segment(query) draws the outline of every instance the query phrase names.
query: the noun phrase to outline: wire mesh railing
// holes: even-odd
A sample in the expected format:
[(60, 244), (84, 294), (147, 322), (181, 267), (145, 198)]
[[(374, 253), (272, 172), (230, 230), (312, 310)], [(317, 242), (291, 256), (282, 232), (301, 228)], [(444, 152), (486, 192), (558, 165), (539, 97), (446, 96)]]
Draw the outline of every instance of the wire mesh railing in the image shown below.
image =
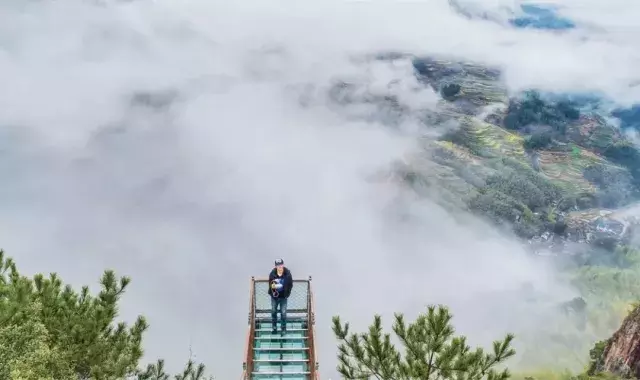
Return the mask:
[[(287, 302), (287, 314), (293, 316), (299, 316), (306, 315), (309, 311), (309, 302), (310, 298), (309, 291), (309, 280), (294, 280), (292, 290)], [(255, 298), (254, 303), (254, 310), (256, 316), (268, 313), (270, 316), (271, 310), (271, 297), (268, 292), (269, 286), (269, 281), (266, 279), (255, 279), (253, 285), (253, 293)]]

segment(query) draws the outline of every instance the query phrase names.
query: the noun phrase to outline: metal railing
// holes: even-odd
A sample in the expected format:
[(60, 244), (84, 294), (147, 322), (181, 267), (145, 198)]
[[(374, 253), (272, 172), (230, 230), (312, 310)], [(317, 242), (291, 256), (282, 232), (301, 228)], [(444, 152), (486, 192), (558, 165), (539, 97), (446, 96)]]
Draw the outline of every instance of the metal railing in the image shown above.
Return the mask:
[[(315, 347), (315, 313), (313, 295), (311, 287), (311, 276), (306, 280), (294, 280), (294, 285), (290, 296), (288, 300), (287, 311), (287, 317), (307, 318), (309, 349), (309, 365), (311, 376), (311, 380), (319, 380), (318, 364)], [(246, 337), (245, 358), (243, 365), (243, 371), (242, 380), (250, 380), (251, 373), (254, 371), (253, 354), (253, 339), (255, 332), (256, 318), (271, 317), (271, 297), (268, 293), (268, 289), (269, 283), (268, 279), (251, 277), (250, 289), (248, 321), (249, 327)]]
[(309, 360), (310, 371), (311, 375), (310, 378), (313, 380), (319, 380), (320, 377), (318, 372), (319, 368), (319, 364), (316, 352), (315, 327), (315, 311), (314, 296), (313, 292), (311, 288), (311, 276), (309, 276), (308, 283), (308, 319), (309, 353), (310, 351)]
[(245, 349), (244, 351), (245, 355), (245, 359), (243, 363), (243, 369), (242, 380), (250, 380), (250, 375), (253, 371), (253, 337), (255, 333), (255, 313), (253, 312), (255, 303), (254, 284), (254, 277), (252, 277), (250, 284), (249, 305), (248, 322), (249, 328), (246, 336)]

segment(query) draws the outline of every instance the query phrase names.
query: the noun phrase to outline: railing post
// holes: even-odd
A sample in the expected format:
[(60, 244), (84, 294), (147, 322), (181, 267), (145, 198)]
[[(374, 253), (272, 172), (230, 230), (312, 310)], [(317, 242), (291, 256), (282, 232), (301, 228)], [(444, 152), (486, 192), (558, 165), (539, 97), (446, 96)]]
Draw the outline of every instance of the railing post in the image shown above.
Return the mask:
[(252, 286), (251, 291), (252, 298), (250, 301), (251, 303), (250, 314), (253, 315), (255, 314), (256, 306), (255, 283), (255, 276), (251, 276), (251, 282)]

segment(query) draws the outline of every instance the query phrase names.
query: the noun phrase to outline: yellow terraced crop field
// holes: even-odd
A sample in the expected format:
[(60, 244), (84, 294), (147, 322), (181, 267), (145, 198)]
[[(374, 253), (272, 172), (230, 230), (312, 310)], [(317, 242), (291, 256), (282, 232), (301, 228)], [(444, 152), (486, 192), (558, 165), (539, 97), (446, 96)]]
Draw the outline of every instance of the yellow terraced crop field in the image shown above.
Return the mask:
[(589, 166), (595, 164), (603, 164), (603, 160), (587, 151), (581, 151), (579, 157), (571, 152), (549, 152), (542, 151), (540, 154), (540, 164), (541, 172), (552, 179), (559, 183), (564, 187), (570, 187), (576, 190), (586, 192), (591, 192), (595, 190), (594, 186), (585, 179), (583, 174), (585, 169)]

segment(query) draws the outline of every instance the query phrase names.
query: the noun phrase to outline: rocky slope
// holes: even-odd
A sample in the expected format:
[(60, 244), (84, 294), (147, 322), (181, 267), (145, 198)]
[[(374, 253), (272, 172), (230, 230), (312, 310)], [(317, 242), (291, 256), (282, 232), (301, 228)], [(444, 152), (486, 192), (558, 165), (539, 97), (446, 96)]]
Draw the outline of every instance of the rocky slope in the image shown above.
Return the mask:
[(594, 361), (591, 374), (606, 372), (614, 374), (623, 378), (640, 378), (640, 308), (636, 307), (625, 319), (620, 327), (611, 338), (604, 342), (598, 343), (592, 352)]

